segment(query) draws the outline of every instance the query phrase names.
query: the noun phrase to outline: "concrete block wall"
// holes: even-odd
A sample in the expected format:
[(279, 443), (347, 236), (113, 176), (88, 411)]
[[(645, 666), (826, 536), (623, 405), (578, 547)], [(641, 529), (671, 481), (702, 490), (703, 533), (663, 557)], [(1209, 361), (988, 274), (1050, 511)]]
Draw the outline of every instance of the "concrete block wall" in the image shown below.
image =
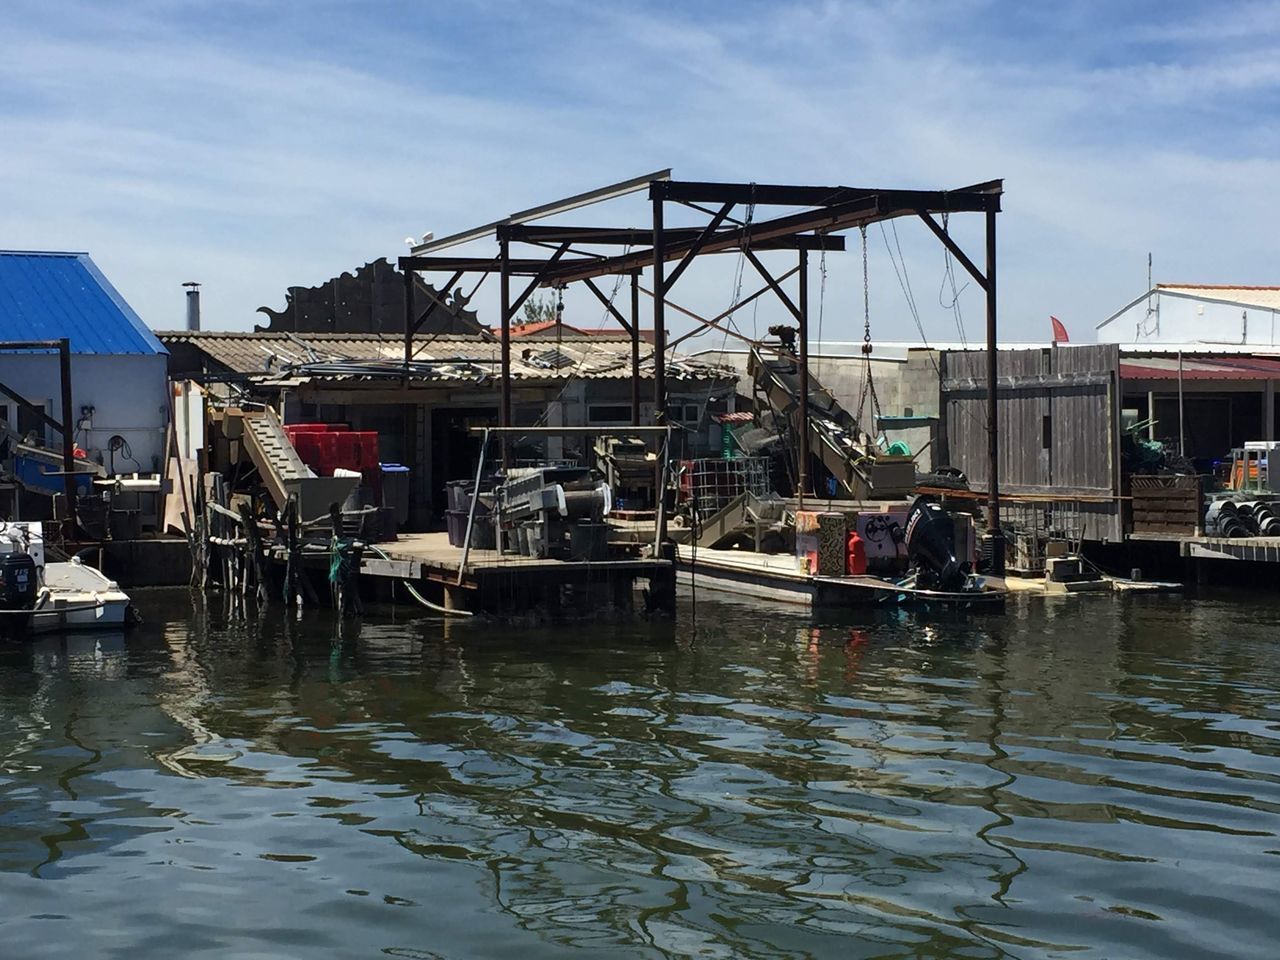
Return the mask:
[(906, 416), (909, 412), (912, 416), (940, 417), (940, 384), (937, 366), (938, 360), (936, 351), (921, 349), (909, 351), (908, 358), (899, 371), (899, 413)]

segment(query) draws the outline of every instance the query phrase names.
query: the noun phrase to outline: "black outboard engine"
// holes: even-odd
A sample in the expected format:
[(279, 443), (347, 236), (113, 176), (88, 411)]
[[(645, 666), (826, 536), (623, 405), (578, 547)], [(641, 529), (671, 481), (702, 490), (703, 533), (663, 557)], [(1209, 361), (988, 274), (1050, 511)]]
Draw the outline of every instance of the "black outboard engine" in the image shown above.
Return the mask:
[(960, 591), (964, 586), (970, 567), (955, 557), (953, 518), (940, 505), (922, 496), (917, 498), (908, 512), (905, 537), (908, 560), (915, 567), (918, 587), (948, 591)]
[(0, 614), (0, 631), (8, 635), (19, 635), (25, 632), (31, 618), (20, 616), (6, 611), (29, 611), (34, 608), (39, 590), (37, 567), (32, 557), (28, 553), (15, 551), (4, 555), (0, 560), (0, 610), (7, 612)]

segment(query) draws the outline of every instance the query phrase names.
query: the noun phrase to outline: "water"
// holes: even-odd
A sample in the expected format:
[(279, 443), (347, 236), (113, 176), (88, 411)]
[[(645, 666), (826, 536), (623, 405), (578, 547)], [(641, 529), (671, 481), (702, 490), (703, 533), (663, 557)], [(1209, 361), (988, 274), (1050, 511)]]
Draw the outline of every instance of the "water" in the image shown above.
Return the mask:
[(1274, 606), (1228, 600), (1078, 598), (1017, 601), (1005, 618), (934, 624), (905, 619), (821, 625), (777, 607), (701, 602), (697, 623), (533, 630), (409, 618), (336, 634), (328, 613), (234, 624), (176, 592), (140, 594), (149, 622), (126, 637), (49, 639), (0, 654), (0, 957), (20, 958), (491, 957), (987, 957), (1070, 958), (1275, 957), (1280, 930), (1274, 899), (1280, 864), (1280, 682)]

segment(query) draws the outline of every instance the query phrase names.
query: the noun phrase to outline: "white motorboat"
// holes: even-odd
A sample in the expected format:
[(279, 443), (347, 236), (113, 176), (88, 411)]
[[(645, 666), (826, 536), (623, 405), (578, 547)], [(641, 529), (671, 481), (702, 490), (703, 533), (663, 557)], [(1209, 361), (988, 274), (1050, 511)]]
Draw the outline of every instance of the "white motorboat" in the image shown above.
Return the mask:
[(84, 629), (119, 629), (129, 621), (130, 597), (100, 571), (74, 558), (65, 562), (46, 562), (42, 523), (37, 522), (0, 522), (0, 634), (10, 637)]

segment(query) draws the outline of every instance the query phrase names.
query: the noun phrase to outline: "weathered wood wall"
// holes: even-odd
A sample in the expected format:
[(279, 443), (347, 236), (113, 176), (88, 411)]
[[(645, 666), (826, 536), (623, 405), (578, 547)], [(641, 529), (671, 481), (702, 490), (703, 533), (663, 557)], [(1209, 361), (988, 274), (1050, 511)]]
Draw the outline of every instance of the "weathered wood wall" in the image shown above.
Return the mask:
[[(1122, 536), (1119, 476), (1118, 346), (1111, 344), (1000, 351), (997, 357), (1000, 490), (1006, 495), (1031, 494), (1106, 500), (1088, 505), (1087, 539), (1118, 539)], [(986, 373), (986, 351), (947, 351), (940, 356), (941, 404), (945, 426), (942, 462), (965, 471), (973, 489), (986, 489), (988, 473)]]

